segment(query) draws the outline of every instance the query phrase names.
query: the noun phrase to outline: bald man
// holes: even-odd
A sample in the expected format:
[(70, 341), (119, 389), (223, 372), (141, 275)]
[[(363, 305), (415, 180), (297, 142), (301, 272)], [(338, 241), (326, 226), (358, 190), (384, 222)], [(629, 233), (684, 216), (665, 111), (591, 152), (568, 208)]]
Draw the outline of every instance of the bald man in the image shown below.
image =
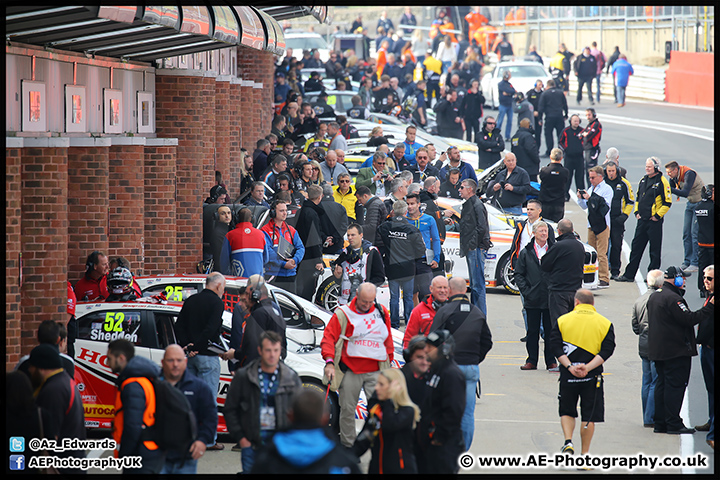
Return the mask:
[(441, 307), (447, 302), (449, 294), (449, 288), (448, 279), (444, 276), (435, 276), (432, 281), (429, 288), (431, 292), (413, 310), (408, 320), (403, 339), (403, 348), (407, 348), (410, 341), (415, 335), (427, 335), (427, 334), (437, 311)]
[(446, 305), (438, 310), (432, 322), (430, 332), (444, 329), (451, 333), (456, 343), (454, 354), (455, 360), (465, 377), (466, 383), (466, 405), (461, 424), (466, 451), (470, 449), (474, 432), (474, 414), (476, 398), (475, 390), (479, 380), (479, 365), (484, 359), (492, 347), (492, 336), (486, 321), (486, 317), (481, 310), (470, 302), (466, 294), (467, 290), (466, 279), (456, 276), (449, 279), (449, 299)]
[(197, 422), (197, 438), (192, 444), (187, 452), (168, 451), (161, 474), (197, 474), (197, 461), (206, 452), (206, 445), (213, 443), (213, 438), (217, 429), (218, 419), (215, 394), (206, 383), (187, 370), (187, 360), (184, 349), (176, 344), (168, 346), (161, 361), (162, 369), (161, 378), (177, 388), (185, 395), (191, 407)]
[(332, 390), (338, 392), (340, 411), (339, 422), (341, 443), (348, 448), (353, 446), (357, 435), (355, 427), (355, 411), (361, 388), (369, 399), (374, 392), (379, 371), (390, 366), (394, 352), (389, 313), (387, 309), (376, 302), (376, 286), (366, 282), (358, 286), (357, 295), (349, 304), (338, 307), (326, 326), (321, 344), (321, 355), (326, 364), (324, 371), (324, 383), (330, 383)]

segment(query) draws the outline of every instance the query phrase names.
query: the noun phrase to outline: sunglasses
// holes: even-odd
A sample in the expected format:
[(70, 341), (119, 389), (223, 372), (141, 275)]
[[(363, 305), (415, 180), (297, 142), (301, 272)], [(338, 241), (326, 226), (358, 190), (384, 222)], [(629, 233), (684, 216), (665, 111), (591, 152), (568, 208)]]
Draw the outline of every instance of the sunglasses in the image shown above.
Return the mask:
[(376, 164), (381, 165), (386, 165), (386, 162), (379, 162)]
[(347, 184), (351, 183), (350, 180), (339, 180), (339, 183), (349, 183)]
[(487, 125), (494, 125), (497, 123), (495, 122), (486, 122)]
[(320, 169), (316, 167), (312, 167), (314, 168), (311, 170), (315, 171), (319, 171)]
[(712, 280), (715, 278), (713, 277), (704, 276), (704, 279), (707, 280)]

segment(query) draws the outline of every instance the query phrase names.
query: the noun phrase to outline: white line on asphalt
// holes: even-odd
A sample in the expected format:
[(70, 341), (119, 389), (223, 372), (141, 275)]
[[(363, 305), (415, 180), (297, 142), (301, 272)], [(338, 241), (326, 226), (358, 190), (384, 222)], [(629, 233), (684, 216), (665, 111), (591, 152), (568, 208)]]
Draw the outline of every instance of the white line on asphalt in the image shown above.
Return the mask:
[(551, 424), (555, 425), (559, 422), (553, 421), (544, 421), (534, 420), (500, 419), (480, 419), (476, 418), (474, 422), (491, 422), (514, 423), (524, 423), (547, 424)]
[[(684, 125), (664, 123), (641, 119), (619, 117), (611, 115), (602, 115), (602, 122), (644, 128), (689, 136), (709, 141), (714, 143), (714, 130), (697, 127), (692, 127)], [(689, 131), (689, 129), (696, 130), (702, 133), (710, 134), (711, 136), (703, 135)]]

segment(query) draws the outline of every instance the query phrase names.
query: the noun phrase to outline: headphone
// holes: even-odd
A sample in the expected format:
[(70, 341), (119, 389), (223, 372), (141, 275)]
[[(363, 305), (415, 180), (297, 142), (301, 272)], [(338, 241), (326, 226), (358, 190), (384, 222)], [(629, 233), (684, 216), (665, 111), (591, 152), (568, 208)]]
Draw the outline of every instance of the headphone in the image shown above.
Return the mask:
[(659, 161), (656, 157), (652, 156), (654, 157), (649, 157), (648, 160), (650, 160), (653, 164), (654, 168), (656, 172), (659, 172)]
[(447, 303), (448, 302), (441, 302), (434, 299), (433, 300), (432, 305), (433, 309), (437, 312), (441, 307)]
[(88, 257), (86, 263), (86, 272), (90, 271), (90, 270), (94, 269), (95, 266), (99, 256), (102, 252), (95, 250)]
[(446, 357), (450, 355), (454, 351), (455, 343), (454, 339), (448, 330), (438, 330), (433, 332), (432, 332), (427, 336), (427, 340), (430, 344), (434, 345), (438, 341), (443, 342), (436, 348), (440, 348), (441, 354)]
[(684, 277), (681, 275), (676, 275), (674, 279), (674, 285), (679, 288), (683, 286), (684, 281)]
[(261, 289), (265, 284), (265, 282), (264, 277), (260, 276), (260, 279), (258, 283), (255, 287), (249, 287), (252, 289), (251, 296), (251, 297), (254, 301), (259, 302), (262, 296)]
[(596, 117), (597, 119), (597, 115), (596, 112), (594, 108), (587, 108), (586, 111), (590, 111), (592, 115), (593, 121)]
[(408, 344), (407, 348), (403, 349), (402, 353), (404, 359), (406, 363), (410, 363), (412, 355), (415, 351), (419, 349), (419, 345), (422, 343), (426, 343), (427, 339), (426, 337), (420, 335), (416, 335), (418, 336), (413, 337)]
[(713, 194), (714, 190), (714, 186), (713, 184), (709, 184), (702, 187), (701, 198), (704, 200), (710, 200)]
[(218, 207), (213, 213), (213, 219), (217, 222), (219, 222), (219, 208), (224, 207), (230, 208), (231, 212), (231, 216), (232, 214), (232, 207), (231, 209), (228, 205), (222, 204), (218, 206)]
[(277, 200), (275, 200), (270, 207), (269, 218), (272, 219), (276, 218), (276, 208), (280, 203), (284, 203), (286, 202), (281, 202)]

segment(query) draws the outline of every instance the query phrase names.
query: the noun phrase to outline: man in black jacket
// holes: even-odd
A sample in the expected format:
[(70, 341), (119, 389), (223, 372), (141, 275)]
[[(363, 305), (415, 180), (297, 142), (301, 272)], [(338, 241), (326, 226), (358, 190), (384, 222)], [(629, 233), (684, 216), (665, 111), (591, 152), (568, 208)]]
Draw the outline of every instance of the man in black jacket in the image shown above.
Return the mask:
[[(540, 329), (541, 323), (545, 332), (551, 332), (550, 311), (549, 313), (547, 283), (545, 279), (546, 275), (541, 269), (540, 262), (550, 246), (548, 235), (549, 226), (543, 220), (533, 224), (533, 237), (525, 248), (521, 250), (514, 270), (515, 274), (514, 279), (522, 295), (523, 305), (527, 313), (527, 332), (526, 347), (528, 355), (526, 362), (520, 369), (525, 370), (536, 370), (538, 362)], [(544, 341), (544, 357), (547, 370), (557, 366), (548, 341)]]
[[(698, 264), (701, 272), (708, 266), (714, 264), (714, 184), (708, 184), (703, 188), (702, 195), (702, 201), (698, 203), (695, 209), (695, 214), (698, 220)], [(707, 291), (704, 284), (699, 286), (700, 294), (701, 298), (706, 297)], [(702, 275), (698, 275), (698, 284), (703, 280)]]
[(625, 228), (625, 223), (630, 213), (632, 213), (634, 202), (634, 196), (630, 182), (620, 174), (619, 167), (615, 162), (611, 161), (604, 164), (605, 172), (605, 181), (613, 190), (613, 197), (610, 212), (610, 249), (608, 257), (611, 275), (611, 279), (616, 280), (620, 275), (621, 258), (620, 260)]
[(541, 182), (540, 193), (538, 199), (542, 202), (544, 217), (550, 221), (557, 222), (564, 217), (564, 206), (565, 198), (568, 194), (567, 184), (570, 177), (569, 171), (562, 165), (563, 153), (561, 149), (557, 148), (553, 148), (550, 157), (550, 164), (541, 169), (539, 176)]
[(339, 256), (332, 262), (334, 275), (340, 282), (340, 294), (338, 298), (338, 305), (349, 304), (356, 295), (359, 285), (365, 282), (373, 283), (377, 288), (385, 282), (385, 274), (381, 256), (377, 248), (363, 238), (363, 227), (353, 222), (347, 229), (348, 246), (340, 252)]
[(544, 156), (549, 156), (550, 152), (554, 145), (553, 140), (553, 130), (555, 130), (559, 142), (560, 135), (564, 127), (564, 123), (568, 116), (568, 111), (567, 100), (561, 88), (555, 86), (555, 80), (548, 80), (547, 84), (547, 88), (540, 97), (538, 108), (538, 114), (541, 120), (544, 114), (546, 150)]
[(468, 269), (472, 303), (482, 311), (483, 315), (487, 315), (484, 269), (487, 252), (491, 247), (490, 234), (487, 210), (476, 194), (477, 185), (472, 179), (465, 179), (462, 183), (460, 194), (465, 201), (462, 207), (461, 218), (459, 224), (459, 232), (460, 242), (459, 255), (466, 258)]
[(500, 153), (504, 150), (505, 146), (501, 131), (496, 125), (496, 119), (490, 115), (484, 118), (481, 130), (476, 137), (476, 142), (478, 146), (478, 164), (479, 168), (484, 169), (488, 168), (495, 164), (501, 157)]
[(363, 206), (363, 217), (357, 219), (363, 228), (363, 238), (378, 248), (382, 255), (384, 250), (384, 245), (381, 238), (376, 234), (378, 226), (385, 221), (388, 214), (384, 202), (378, 197), (372, 194), (368, 186), (361, 186), (357, 188), (356, 195), (358, 203)]
[(404, 317), (408, 319), (413, 308), (413, 293), (416, 261), (425, 256), (425, 244), (419, 229), (409, 223), (405, 216), (407, 212), (407, 203), (403, 200), (397, 200), (393, 206), (392, 218), (378, 227), (377, 233), (383, 240), (385, 247), (385, 272), (388, 279), (390, 291), (390, 307), (391, 325), (394, 329), (400, 326), (399, 313), (400, 288), (403, 290)]
[(511, 150), (517, 158), (517, 165), (527, 171), (530, 181), (537, 182), (537, 177), (539, 170), (540, 160), (536, 143), (535, 144), (534, 132), (531, 128), (529, 119), (522, 119), (517, 130), (511, 139)]
[(692, 312), (683, 298), (685, 291), (685, 274), (679, 267), (669, 266), (665, 272), (665, 284), (648, 298), (647, 306), (649, 323), (648, 348), (649, 359), (655, 363), (658, 376), (655, 391), (655, 410), (654, 433), (691, 434), (695, 432), (695, 428), (687, 428), (683, 423), (680, 412), (686, 387), (689, 380), (691, 368), (691, 358), (697, 354), (694, 326), (707, 316), (713, 317), (714, 311), (714, 299), (698, 311)]
[[(224, 276), (218, 272), (213, 272), (207, 276), (204, 290), (199, 293), (188, 298), (184, 303), (175, 325), (175, 330), (178, 342), (188, 352), (188, 369), (191, 373), (207, 383), (214, 392), (218, 392), (220, 377), (220, 358), (218, 354), (208, 349), (209, 342), (219, 343), (222, 325), (222, 316), (224, 309), (223, 297), (226, 282)], [(214, 450), (222, 450), (223, 446), (217, 444), (217, 432), (209, 449)]]
[(268, 331), (261, 334), (258, 349), (259, 357), (237, 372), (231, 382), (223, 412), (228, 430), (233, 437), (239, 440), (242, 450), (242, 472), (250, 472), (255, 462), (255, 450), (269, 442), (275, 432), (287, 428), (289, 424), (288, 412), (294, 394), (303, 387), (296, 372), (281, 361), (281, 338), (276, 332)]
[(426, 460), (427, 470), (423, 473), (438, 474), (456, 474), (459, 470), (458, 457), (465, 449), (461, 426), (464, 412), (466, 408), (466, 396), (462, 396), (466, 389), (464, 374), (452, 358), (455, 342), (452, 334), (445, 329), (429, 333), (427, 340), (427, 351), (431, 366), (428, 374), (429, 400), (421, 421), (420, 443), (425, 449), (422, 454)]
[(576, 291), (582, 287), (585, 253), (583, 245), (575, 236), (572, 221), (563, 218), (557, 225), (558, 236), (554, 245), (548, 251), (541, 261), (542, 270), (547, 273), (548, 293), (548, 301), (551, 319), (554, 328), (557, 323), (557, 319), (574, 308), (574, 296)]
[(322, 187), (315, 185), (310, 185), (307, 190), (308, 198), (303, 204), (297, 219), (297, 231), (305, 248), (305, 254), (298, 268), (296, 280), (296, 293), (310, 302), (315, 291), (317, 279), (324, 268), (323, 257), (323, 244), (333, 245), (333, 238), (327, 227), (328, 223), (325, 212), (320, 204), (322, 199)]
[(537, 80), (533, 89), (529, 90), (525, 95), (530, 104), (533, 106), (534, 126), (534, 132), (538, 154), (541, 144), (542, 122), (542, 115), (538, 112), (540, 97), (544, 91), (542, 80)]
[(416, 150), (416, 163), (410, 166), (407, 170), (413, 173), (413, 183), (423, 183), (428, 177), (437, 177), (440, 175), (440, 171), (430, 163), (428, 150), (424, 147), (421, 147)]
[(447, 198), (451, 198), (458, 199), (462, 198), (459, 191), (462, 185), (459, 180), (461, 175), (460, 169), (455, 167), (449, 169), (448, 172), (447, 179), (440, 186), (439, 192), (439, 196)]
[(462, 139), (463, 133), (465, 129), (464, 121), (460, 113), (460, 107), (458, 104), (458, 93), (454, 90), (448, 89), (443, 100), (437, 103), (434, 108), (437, 115), (438, 135), (446, 137), (452, 137), (458, 139)]
[(470, 87), (467, 93), (462, 100), (462, 111), (466, 128), (466, 138), (468, 142), (472, 142), (474, 134), (476, 143), (481, 133), (479, 130), (479, 120), (483, 115), (483, 106), (485, 99), (479, 87), (479, 82), (476, 78), (470, 81)]
[(526, 195), (531, 192), (530, 180), (526, 171), (517, 165), (517, 157), (511, 152), (507, 152), (503, 161), (506, 167), (499, 171), (493, 180), (488, 183), (486, 191), (494, 196), (494, 202), (505, 212), (517, 215), (522, 215), (522, 206), (526, 199)]
[(570, 125), (562, 130), (558, 143), (559, 148), (562, 149), (565, 159), (564, 164), (568, 171), (567, 185), (565, 189), (566, 201), (570, 198), (568, 193), (574, 175), (576, 190), (583, 190), (585, 185), (584, 149), (581, 135), (583, 130), (580, 126), (581, 121), (578, 114), (573, 114), (570, 118)]
[(575, 74), (578, 80), (577, 99), (577, 104), (580, 105), (582, 98), (582, 88), (585, 83), (587, 86), (588, 97), (592, 106), (595, 103), (593, 99), (592, 90), (592, 82), (597, 74), (597, 65), (595, 57), (591, 53), (589, 47), (585, 47), (582, 54), (577, 57), (574, 66)]
[(478, 308), (469, 302), (466, 295), (466, 282), (464, 278), (456, 276), (449, 279), (449, 298), (447, 303), (437, 311), (430, 328), (431, 333), (443, 330), (447, 330), (453, 337), (456, 345), (455, 350), (456, 361), (465, 378), (465, 387), (466, 401), (461, 426), (466, 451), (471, 447), (474, 431), (474, 416), (476, 397), (476, 388), (480, 380), (479, 371), (479, 365), (485, 358), (492, 347), (492, 336), (486, 320), (486, 315)]
[[(446, 237), (446, 229), (444, 219), (445, 218), (437, 203), (438, 193), (440, 190), (440, 180), (435, 176), (428, 176), (423, 183), (423, 189), (419, 192), (420, 198), (420, 202), (425, 205), (424, 213), (429, 215), (435, 219), (441, 243), (443, 245)], [(444, 252), (441, 252), (440, 261), (437, 268), (433, 270), (433, 276), (444, 275), (444, 267), (445, 259)]]
[[(703, 376), (704, 381), (708, 395), (708, 401), (709, 419), (707, 423), (694, 427), (699, 431), (707, 431), (706, 442), (714, 449), (714, 414), (715, 416), (714, 391), (715, 380), (714, 371), (715, 367), (714, 358), (714, 325), (715, 319), (711, 316), (706, 316), (701, 321), (699, 325), (696, 339), (698, 345), (701, 345), (700, 359)], [(703, 276), (705, 291), (708, 297), (705, 303), (707, 306), (714, 297), (714, 265), (710, 265), (703, 269)]]

